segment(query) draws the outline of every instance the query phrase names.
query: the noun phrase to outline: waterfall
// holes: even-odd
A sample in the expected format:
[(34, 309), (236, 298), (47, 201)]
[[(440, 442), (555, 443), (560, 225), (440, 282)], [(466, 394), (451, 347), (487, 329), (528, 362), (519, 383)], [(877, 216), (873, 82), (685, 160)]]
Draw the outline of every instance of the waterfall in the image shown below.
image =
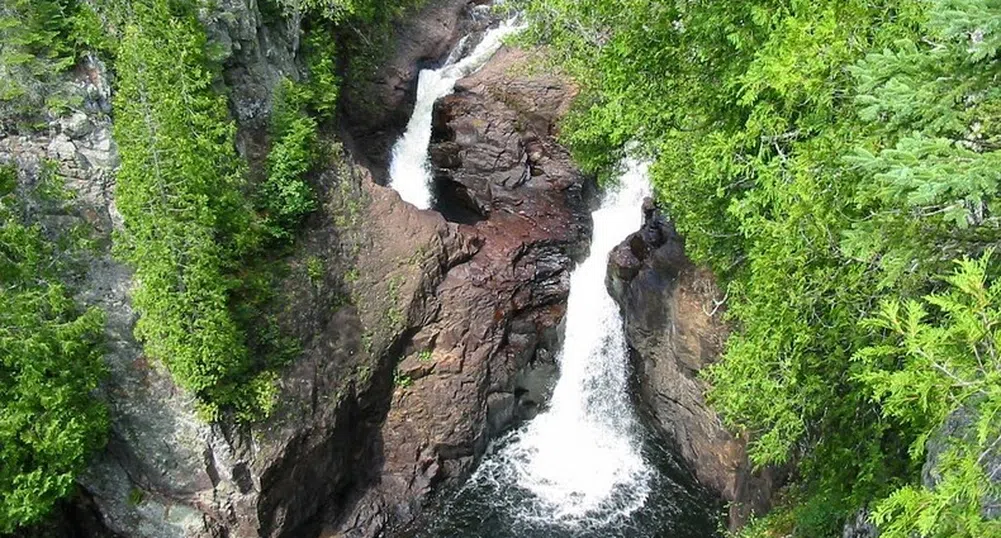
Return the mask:
[(628, 352), (620, 309), (606, 291), (605, 282), (608, 256), (614, 247), (642, 226), (642, 202), (650, 192), (646, 162), (626, 158), (617, 187), (606, 194), (598, 210), (593, 213), (594, 230), (590, 255), (572, 274), (563, 350), (558, 354), (561, 372), (548, 410), (498, 443), (499, 448), (483, 460), (471, 483), (513, 484), (529, 493), (517, 509), (518, 517), (559, 522), (564, 525), (610, 523), (643, 507), (650, 492), (654, 468), (643, 458), (641, 430), (627, 394)]
[(405, 132), (392, 148), (389, 185), (401, 195), (402, 199), (421, 209), (430, 209), (433, 199), (431, 188), (433, 177), (428, 152), (432, 131), (433, 109), (437, 100), (453, 92), (455, 83), (460, 79), (473, 73), (484, 65), (502, 46), (504, 38), (522, 28), (514, 18), (486, 32), (481, 41), (467, 56), (461, 56), (466, 39), (462, 40), (441, 68), (433, 70), (427, 69), (420, 72), (415, 106)]

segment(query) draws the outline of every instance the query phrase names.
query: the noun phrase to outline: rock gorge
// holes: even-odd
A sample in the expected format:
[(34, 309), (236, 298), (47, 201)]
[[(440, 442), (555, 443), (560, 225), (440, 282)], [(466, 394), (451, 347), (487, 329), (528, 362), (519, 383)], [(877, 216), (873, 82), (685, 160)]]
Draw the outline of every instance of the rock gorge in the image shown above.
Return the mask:
[(728, 525), (736, 529), (746, 523), (750, 515), (767, 513), (773, 494), (783, 482), (782, 472), (770, 468), (757, 472), (752, 471), (746, 452), (746, 439), (737, 438), (724, 428), (719, 418), (705, 401), (706, 384), (698, 376), (700, 371), (719, 357), (729, 330), (722, 316), (725, 300), (711, 272), (692, 263), (685, 255), (684, 242), (664, 215), (648, 200), (644, 208), (645, 226), (615, 249), (609, 259), (608, 290), (623, 309), (627, 335), (633, 354), (638, 396), (642, 406), (652, 415), (655, 428), (673, 444), (701, 481), (729, 503)]
[[(554, 378), (571, 270), (586, 253), (596, 188), (556, 140), (557, 126), (577, 93), (572, 82), (532, 69), (532, 52), (507, 47), (436, 105), (431, 153), (439, 203), (435, 211), (417, 211), (384, 185), (389, 147), (407, 120), (419, 67), (440, 61), (463, 36), (490, 23), (476, 1), (435, 0), (396, 28), (395, 49), (373, 77), (345, 93), (339, 134), (345, 145), (314, 182), (322, 203), (288, 259), (275, 317), (280, 327), (303, 343), (302, 355), (280, 373), (278, 407), (266, 421), (247, 426), (202, 421), (192, 398), (176, 387), (163, 367), (146, 358), (131, 333), (136, 317), (129, 304), (131, 273), (105, 248), (91, 257), (79, 298), (108, 312), (108, 376), (99, 393), (109, 404), (112, 427), (108, 444), (80, 479), (80, 496), (66, 507), (65, 535), (140, 537), (371, 537), (387, 535), (416, 519), (438, 493), (455, 488), (467, 478), (493, 438), (544, 407)], [(673, 442), (701, 482), (735, 505), (730, 520), (743, 522), (749, 509), (765, 509), (775, 478), (749, 472), (743, 441), (728, 435), (704, 403), (696, 372), (719, 353), (727, 331), (714, 307), (719, 294), (708, 273), (691, 265), (670, 225), (650, 208), (646, 226), (612, 254), (609, 288), (624, 310), (642, 404), (650, 409), (658, 431)], [(121, 222), (114, 203), (115, 144), (111, 136), (110, 79), (100, 59), (94, 58), (75, 73), (71, 83), (84, 100), (84, 109), (50, 125), (46, 134), (0, 138), (0, 160), (19, 164), (22, 182), (33, 182), (43, 159), (55, 159), (77, 198), (68, 212), (42, 216), (54, 226), (88, 221), (105, 240)], [(284, 77), (297, 77), (298, 28), (267, 24), (254, 0), (224, 0), (202, 17), (211, 41), (222, 48), (231, 109), (238, 122), (240, 151), (253, 163), (259, 151), (276, 84)]]

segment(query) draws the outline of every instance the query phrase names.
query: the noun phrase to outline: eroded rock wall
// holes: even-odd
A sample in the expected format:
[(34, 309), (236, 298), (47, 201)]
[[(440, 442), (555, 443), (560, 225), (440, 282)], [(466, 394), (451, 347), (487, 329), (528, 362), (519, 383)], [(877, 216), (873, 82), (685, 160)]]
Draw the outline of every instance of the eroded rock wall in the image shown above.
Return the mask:
[[(469, 184), (478, 217), (467, 223), (453, 222), (434, 211), (420, 211), (407, 204), (347, 154), (336, 151), (316, 183), (322, 206), (287, 259), (273, 315), (279, 326), (302, 344), (302, 355), (279, 375), (279, 404), (272, 418), (254, 425), (208, 424), (198, 417), (194, 400), (176, 387), (162, 365), (144, 356), (132, 333), (136, 316), (129, 303), (132, 273), (110, 255), (110, 233), (122, 223), (114, 204), (114, 173), (119, 161), (112, 134), (111, 83), (107, 72), (97, 59), (81, 67), (71, 81), (85, 98), (83, 108), (54, 122), (42, 133), (0, 139), (0, 160), (17, 162), (29, 183), (44, 160), (54, 160), (78, 198), (68, 211), (45, 216), (55, 226), (85, 221), (97, 230), (105, 248), (91, 259), (80, 298), (108, 312), (109, 375), (99, 395), (108, 402), (112, 422), (109, 444), (80, 479), (88, 510), (117, 535), (140, 538), (249, 536), (308, 537), (324, 532), (350, 536), (378, 536), (416, 517), (433, 491), (461, 482), (493, 436), (530, 415), (546, 398), (574, 259), (582, 254), (589, 230), (584, 179), (550, 135), (575, 90), (552, 77), (523, 78), (509, 69), (524, 60), (523, 54), (507, 50), (479, 74), (461, 83), (458, 94), (439, 106), (434, 150), (442, 184)], [(245, 156), (268, 120), (274, 87), (283, 77), (296, 78), (296, 27), (268, 27), (255, 0), (227, 0), (201, 15), (211, 39), (227, 53), (224, 73)], [(400, 28), (403, 39), (381, 76), (383, 116), (354, 116), (359, 132), (389, 137), (400, 114), (409, 114), (408, 95), (419, 64), (447, 53), (471, 23), (465, 19), (478, 3), (441, 0)]]
[(673, 443), (700, 481), (731, 503), (729, 517), (730, 527), (740, 527), (751, 512), (764, 513), (768, 508), (772, 491), (777, 487), (778, 478), (772, 471), (752, 472), (747, 458), (745, 441), (730, 434), (723, 426), (718, 416), (706, 404), (704, 396), (706, 385), (697, 377), (700, 370), (713, 362), (721, 352), (729, 329), (721, 318), (723, 297), (710, 271), (693, 265), (685, 255), (684, 241), (649, 200), (644, 206), (645, 222), (643, 228), (614, 250), (610, 257), (607, 284), (610, 292), (623, 309), (629, 343), (632, 349), (641, 403), (651, 412), (656, 427)]
[[(432, 154), (440, 183), (474, 181), (480, 188), (470, 189), (467, 201), (482, 210), (469, 222), (449, 222), (436, 211), (419, 211), (385, 189), (377, 198), (382, 218), (372, 223), (375, 242), (367, 252), (397, 252), (411, 259), (397, 262), (388, 279), (398, 278), (400, 293), (416, 293), (419, 298), (405, 313), (408, 339), (400, 348), (395, 383), (373, 451), (368, 480), (351, 501), (349, 510), (332, 518), (324, 536), (371, 537), (414, 520), (436, 491), (457, 485), (466, 478), (492, 438), (521, 419), (530, 418), (545, 400), (556, 367), (552, 360), (558, 345), (558, 329), (564, 317), (573, 262), (583, 254), (590, 228), (586, 196), (586, 178), (571, 164), (568, 154), (552, 140), (553, 127), (575, 93), (566, 82), (544, 76), (522, 78), (517, 69), (526, 59), (525, 53), (504, 48), (483, 70), (459, 83), (456, 94), (442, 100), (437, 107)], [(435, 275), (414, 284), (411, 275), (422, 273)], [(447, 205), (455, 200), (443, 200), (438, 206), (448, 215)]]

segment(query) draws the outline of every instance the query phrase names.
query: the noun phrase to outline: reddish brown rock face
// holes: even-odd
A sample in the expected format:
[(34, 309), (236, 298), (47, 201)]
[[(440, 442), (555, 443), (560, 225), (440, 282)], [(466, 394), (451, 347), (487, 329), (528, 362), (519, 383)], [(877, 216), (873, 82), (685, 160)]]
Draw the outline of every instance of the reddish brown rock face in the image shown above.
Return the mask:
[(730, 527), (738, 527), (744, 524), (751, 512), (762, 513), (767, 510), (776, 479), (772, 471), (753, 473), (748, 462), (745, 441), (732, 435), (723, 427), (719, 418), (707, 405), (704, 397), (705, 385), (698, 377), (698, 372), (718, 358), (729, 330), (722, 320), (721, 294), (710, 271), (696, 266), (685, 255), (683, 240), (651, 203), (646, 204), (645, 226), (614, 250), (610, 258), (607, 284), (610, 292), (623, 309), (629, 343), (633, 349), (641, 403), (649, 408), (661, 433), (676, 445), (679, 453), (693, 470), (699, 481), (730, 502)]
[(526, 53), (504, 49), (479, 73), (459, 82), (456, 93), (439, 102), (436, 113), (434, 140), (431, 151), (439, 185), (452, 190), (439, 198), (438, 213), (414, 209), (388, 190), (374, 185), (373, 214), (383, 215), (373, 223), (371, 255), (363, 254), (360, 266), (367, 266), (366, 256), (386, 258), (385, 252), (410, 250), (422, 257), (434, 252), (464, 252), (464, 256), (432, 255), (437, 260), (453, 260), (425, 272), (425, 278), (404, 279), (403, 292), (417, 299), (407, 314), (410, 338), (402, 342), (392, 395), (373, 455), (374, 469), (348, 511), (341, 513), (327, 531), (330, 536), (375, 536), (385, 529), (412, 521), (435, 489), (459, 484), (469, 473), (490, 439), (519, 421), (530, 417), (545, 399), (556, 369), (552, 359), (558, 346), (558, 328), (564, 317), (573, 261), (583, 255), (590, 229), (584, 176), (572, 165), (568, 153), (551, 139), (557, 122), (575, 91), (562, 81), (548, 77), (512, 78), (511, 69), (525, 61)]
[[(469, 15), (478, 0), (435, 0), (396, 27), (397, 45), (370, 82), (365, 104), (349, 93), (343, 102), (347, 144), (364, 154), (332, 156), (324, 172), (312, 179), (320, 205), (289, 252), (276, 261), (273, 303), (265, 308), (275, 327), (256, 327), (250, 339), (267, 338), (272, 329), (293, 338), (302, 352), (278, 373), (276, 407), (270, 419), (248, 425), (200, 420), (192, 397), (176, 387), (163, 367), (146, 359), (131, 332), (136, 318), (128, 302), (133, 276), (106, 251), (95, 256), (80, 295), (108, 312), (108, 377), (101, 391), (109, 406), (112, 425), (107, 449), (96, 456), (80, 480), (85, 493), (68, 511), (70, 527), (98, 518), (118, 535), (140, 538), (278, 537), (309, 538), (322, 532), (368, 537), (413, 519), (432, 491), (461, 482), (492, 436), (531, 414), (546, 397), (546, 382), (556, 371), (551, 359), (564, 312), (573, 260), (582, 253), (590, 225), (584, 201), (584, 180), (549, 135), (575, 91), (556, 78), (515, 76), (507, 70), (524, 56), (507, 50), (440, 105), (435, 162), (444, 184), (470, 189), (475, 214), (469, 219), (452, 218), (449, 196), (440, 207), (451, 220), (434, 211), (419, 211), (379, 184), (378, 171), (355, 166), (356, 161), (379, 161), (409, 112), (408, 97), (421, 64), (442, 57), (475, 22)], [(57, 214), (55, 223), (87, 221), (105, 236), (122, 223), (113, 203), (116, 151), (111, 135), (110, 84), (99, 61), (90, 60), (77, 83), (89, 113), (65, 117), (40, 136), (0, 139), (0, 160), (37, 165), (45, 156), (57, 160), (78, 197), (73, 215)], [(240, 131), (241, 151), (257, 164), (267, 149), (262, 139), (275, 83), (297, 70), (293, 43), (299, 28), (265, 29), (257, 1), (224, 0), (202, 14), (214, 43), (229, 46), (225, 78)]]

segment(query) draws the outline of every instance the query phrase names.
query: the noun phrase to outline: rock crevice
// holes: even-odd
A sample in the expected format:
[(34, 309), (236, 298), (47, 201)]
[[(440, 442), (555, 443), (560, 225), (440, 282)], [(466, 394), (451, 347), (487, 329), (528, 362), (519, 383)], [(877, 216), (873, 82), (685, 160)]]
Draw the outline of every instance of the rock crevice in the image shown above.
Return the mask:
[[(466, 478), (491, 439), (520, 420), (529, 419), (546, 399), (556, 370), (552, 358), (559, 345), (559, 327), (565, 314), (570, 272), (585, 248), (591, 225), (587, 212), (586, 178), (572, 165), (568, 154), (550, 138), (554, 125), (574, 94), (573, 87), (549, 77), (512, 79), (512, 68), (528, 60), (525, 52), (503, 49), (483, 70), (459, 83), (456, 93), (437, 104), (431, 154), (438, 182), (455, 181), (469, 186), (469, 203), (482, 210), (473, 222), (448, 222), (449, 208), (439, 200), (441, 213), (417, 210), (386, 189), (384, 196), (387, 206), (374, 234), (380, 241), (396, 242), (401, 234), (445, 237), (441, 245), (428, 250), (420, 236), (402, 242), (419, 255), (435, 258), (435, 248), (464, 253), (457, 262), (441, 268), (436, 277), (426, 281), (408, 318), (414, 333), (405, 345), (394, 375), (395, 385), (370, 465), (376, 471), (359, 489), (348, 511), (332, 518), (325, 535), (371, 537), (416, 519), (435, 491), (458, 485)], [(539, 87), (561, 84), (565, 91), (548, 93), (560, 102), (524, 108), (535, 112), (542, 130), (527, 128), (524, 116), (491, 93), (492, 89), (505, 87), (529, 104)], [(548, 156), (539, 158), (539, 174), (528, 175), (525, 156), (531, 144), (546, 144)], [(527, 181), (510, 182), (511, 176), (530, 175)], [(472, 157), (493, 152), (496, 157), (486, 160)], [(399, 222), (394, 215), (406, 216), (407, 222)]]
[(682, 458), (693, 470), (698, 480), (730, 503), (729, 521), (732, 528), (741, 527), (751, 513), (765, 513), (772, 493), (781, 478), (771, 470), (752, 472), (746, 455), (746, 440), (732, 436), (704, 400), (705, 384), (698, 376), (699, 371), (713, 362), (722, 351), (729, 330), (722, 318), (722, 296), (710, 271), (695, 265), (685, 256), (684, 241), (649, 199), (644, 205), (645, 222), (641, 230), (625, 240), (610, 254), (607, 287), (623, 311), (629, 344), (632, 348), (640, 403), (647, 408), (657, 430), (675, 445)]

